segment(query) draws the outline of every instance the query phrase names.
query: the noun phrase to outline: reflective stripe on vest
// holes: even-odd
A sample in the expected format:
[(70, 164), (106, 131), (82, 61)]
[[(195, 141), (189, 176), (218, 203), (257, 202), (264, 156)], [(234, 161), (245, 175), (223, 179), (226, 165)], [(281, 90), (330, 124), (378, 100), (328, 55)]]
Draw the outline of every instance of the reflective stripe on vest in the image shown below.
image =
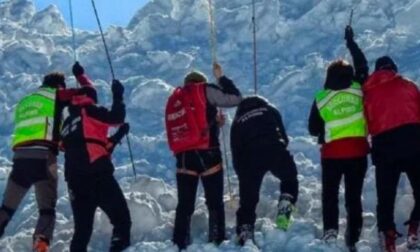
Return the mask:
[(355, 82), (354, 82), (350, 88), (342, 90), (324, 90), (319, 92), (316, 97), (317, 106), (321, 116), (325, 123), (325, 142), (328, 143), (336, 140), (353, 137), (367, 137), (367, 132), (366, 121), (364, 116), (363, 103), (363, 99), (361, 85)]
[(15, 126), (14, 133), (12, 137), (12, 146), (15, 147), (20, 144), (33, 141), (52, 141), (53, 139), (54, 120), (55, 114), (56, 93), (56, 89), (46, 88), (42, 88), (21, 100), (17, 105), (15, 111)]

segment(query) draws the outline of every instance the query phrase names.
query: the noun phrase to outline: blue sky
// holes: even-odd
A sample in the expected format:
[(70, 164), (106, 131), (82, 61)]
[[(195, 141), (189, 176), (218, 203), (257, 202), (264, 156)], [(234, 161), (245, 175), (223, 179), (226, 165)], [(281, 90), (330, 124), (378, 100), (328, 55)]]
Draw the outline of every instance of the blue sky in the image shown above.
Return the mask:
[[(112, 25), (126, 26), (133, 16), (145, 3), (149, 2), (149, 0), (96, 0), (95, 2), (101, 19), (102, 25), (105, 27)], [(92, 7), (91, 0), (72, 0), (74, 17), (74, 21), (76, 28), (91, 30), (97, 30), (97, 25)], [(57, 5), (68, 23), (70, 24), (69, 19), (69, 0), (33, 0), (38, 10), (40, 10), (51, 4)]]

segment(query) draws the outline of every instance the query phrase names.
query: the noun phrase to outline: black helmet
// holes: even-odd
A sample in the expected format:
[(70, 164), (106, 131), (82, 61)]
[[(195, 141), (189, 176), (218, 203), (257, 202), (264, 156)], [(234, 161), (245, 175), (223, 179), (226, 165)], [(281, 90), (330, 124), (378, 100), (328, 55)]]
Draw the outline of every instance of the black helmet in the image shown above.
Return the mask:
[(44, 76), (42, 86), (52, 88), (64, 88), (66, 87), (65, 78), (64, 74), (59, 72), (54, 72)]
[(354, 70), (352, 66), (346, 61), (341, 59), (333, 62), (328, 66), (326, 79), (324, 87), (327, 89), (331, 89), (336, 90), (344, 89), (350, 87), (352, 81), (354, 77)]
[(383, 56), (383, 57), (378, 58), (375, 65), (375, 71), (382, 70), (392, 70), (396, 72), (398, 72), (398, 68), (394, 61), (393, 61), (391, 57), (387, 56)]

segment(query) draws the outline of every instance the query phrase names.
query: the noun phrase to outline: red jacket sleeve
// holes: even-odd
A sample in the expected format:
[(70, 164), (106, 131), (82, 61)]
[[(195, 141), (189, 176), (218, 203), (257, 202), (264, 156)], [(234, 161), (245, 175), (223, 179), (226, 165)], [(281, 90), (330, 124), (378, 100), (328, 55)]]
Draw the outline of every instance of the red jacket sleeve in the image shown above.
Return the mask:
[(76, 76), (77, 81), (78, 81), (82, 88), (83, 87), (92, 87), (93, 89), (93, 83), (86, 74), (81, 74), (83, 75)]
[[(58, 92), (58, 100), (61, 102), (69, 102), (72, 98), (75, 94), (76, 95), (79, 89), (77, 88), (71, 88), (69, 89), (60, 89)], [(85, 87), (90, 87), (94, 88), (93, 83), (88, 77), (86, 74), (84, 74), (76, 77), (76, 79), (82, 88)]]

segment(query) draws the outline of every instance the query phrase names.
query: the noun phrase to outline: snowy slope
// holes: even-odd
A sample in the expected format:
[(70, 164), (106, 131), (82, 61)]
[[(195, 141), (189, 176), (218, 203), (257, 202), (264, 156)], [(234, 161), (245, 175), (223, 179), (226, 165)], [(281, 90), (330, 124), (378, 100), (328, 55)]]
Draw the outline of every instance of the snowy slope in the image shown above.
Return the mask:
[[(337, 57), (349, 58), (343, 42), (343, 32), (351, 8), (355, 8), (354, 27), (358, 41), (372, 64), (375, 58), (387, 53), (395, 58), (402, 72), (415, 81), (420, 82), (420, 58), (419, 21), (416, 15), (420, 8), (420, 0), (341, 0), (257, 0), (258, 45), (259, 75), (262, 93), (281, 109), (292, 138), (291, 147), (299, 168), (301, 188), (296, 221), (290, 232), (286, 234), (274, 229), (273, 219), (279, 193), (277, 181), (270, 175), (263, 185), (256, 236), (258, 246), (265, 251), (339, 251), (343, 245), (342, 239), (338, 248), (326, 248), (317, 239), (321, 233), (320, 173), (318, 149), (314, 140), (308, 137), (306, 130), (306, 120), (314, 94), (323, 84), (326, 64)], [(182, 82), (182, 77), (191, 69), (198, 68), (210, 74), (210, 59), (207, 5), (206, 0), (153, 0), (137, 13), (126, 28), (110, 27), (106, 33), (118, 78), (124, 81), (130, 121), (132, 125), (132, 140), (138, 173), (145, 176), (132, 181), (126, 146), (122, 145), (114, 157), (119, 167), (116, 172), (129, 201), (133, 222), (133, 247), (128, 251), (176, 251), (170, 241), (176, 203), (176, 191), (174, 187), (174, 162), (167, 148), (163, 128), (163, 109), (166, 98), (173, 88)], [(73, 62), (70, 30), (55, 6), (37, 12), (31, 0), (8, 0), (0, 3), (0, 189), (4, 188), (5, 179), (10, 171), (11, 155), (9, 148), (13, 107), (18, 99), (38, 86), (43, 74), (57, 70), (69, 73)], [(228, 76), (232, 77), (244, 93), (251, 93), (252, 81), (251, 1), (236, 0), (216, 1), (216, 18), (218, 30), (218, 57)], [(110, 103), (109, 72), (100, 38), (97, 33), (77, 30), (78, 57), (100, 90), (100, 103)], [(36, 216), (36, 207), (33, 193), (27, 198), (8, 228), (5, 238), (0, 240), (0, 251), (28, 251)], [(376, 201), (373, 168), (367, 174), (364, 193), (365, 223), (361, 251), (377, 251), (374, 213)], [(72, 234), (72, 217), (64, 181), (61, 181), (56, 236), (52, 251), (66, 251)], [(219, 251), (215, 246), (206, 244), (207, 215), (201, 191), (193, 221), (194, 244), (189, 251)], [(105, 216), (98, 210), (95, 231), (90, 245), (91, 251), (106, 251), (111, 230)], [(401, 182), (398, 199), (397, 220), (400, 224), (406, 220), (412, 205), (408, 183), (405, 178)], [(224, 251), (238, 251), (233, 242), (235, 199), (227, 203), (228, 234), (230, 239), (219, 248)], [(250, 243), (242, 251), (258, 251)], [(68, 86), (75, 86), (73, 78), (69, 77)], [(235, 176), (231, 174), (236, 193), (237, 183)], [(346, 224), (343, 214), (340, 224)]]

